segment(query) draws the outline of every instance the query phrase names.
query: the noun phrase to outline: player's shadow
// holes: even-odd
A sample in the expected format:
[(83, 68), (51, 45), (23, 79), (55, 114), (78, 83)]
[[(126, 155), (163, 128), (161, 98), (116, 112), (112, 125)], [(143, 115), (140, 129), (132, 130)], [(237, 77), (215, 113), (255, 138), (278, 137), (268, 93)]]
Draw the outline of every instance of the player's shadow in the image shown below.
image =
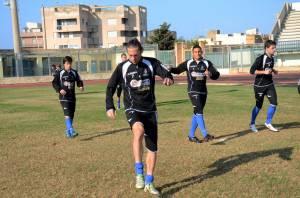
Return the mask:
[(275, 124), (273, 125), (279, 129), (279, 130), (290, 129), (296, 128), (300, 128), (300, 122), (290, 122), (286, 123)]
[(240, 91), (236, 89), (229, 89), (231, 90), (218, 91), (218, 93), (230, 93)]
[(103, 91), (90, 91), (86, 92), (88, 91), (82, 92), (78, 92), (75, 94), (80, 95), (85, 95), (92, 94), (105, 93), (104, 89)]
[[(250, 133), (254, 133), (249, 129), (248, 129), (246, 130), (245, 130), (229, 134), (218, 136), (214, 139), (216, 139), (216, 141), (223, 139), (225, 139), (219, 142), (213, 143), (210, 145), (224, 145), (229, 141), (240, 137), (246, 135)], [(274, 126), (280, 130), (288, 129), (293, 128), (300, 128), (300, 122), (290, 122), (286, 123), (274, 124)], [(267, 128), (263, 125), (259, 125), (257, 128), (259, 132), (260, 131)]]
[[(79, 136), (88, 136), (90, 137), (80, 139), (80, 141), (89, 141), (94, 139), (95, 138), (101, 137), (109, 135), (111, 135), (124, 132), (129, 132), (131, 129), (129, 127), (123, 128), (107, 131), (99, 132), (97, 132), (81, 135)], [(178, 122), (178, 120), (170, 120), (172, 121), (167, 121), (159, 122), (158, 125), (169, 124)]]
[(189, 187), (195, 184), (201, 183), (202, 181), (223, 175), (231, 171), (236, 167), (253, 161), (262, 158), (268, 157), (274, 155), (278, 155), (281, 159), (286, 160), (291, 160), (291, 156), (293, 152), (293, 147), (286, 147), (288, 148), (274, 149), (270, 150), (253, 152), (235, 155), (219, 159), (209, 166), (210, 170), (208, 172), (200, 174), (177, 181), (165, 184), (157, 188), (162, 191), (162, 197), (171, 197), (177, 192), (181, 190)]
[(170, 105), (177, 104), (188, 103), (189, 101), (189, 99), (180, 99), (178, 100), (173, 100), (161, 102), (157, 102), (156, 106), (161, 106)]

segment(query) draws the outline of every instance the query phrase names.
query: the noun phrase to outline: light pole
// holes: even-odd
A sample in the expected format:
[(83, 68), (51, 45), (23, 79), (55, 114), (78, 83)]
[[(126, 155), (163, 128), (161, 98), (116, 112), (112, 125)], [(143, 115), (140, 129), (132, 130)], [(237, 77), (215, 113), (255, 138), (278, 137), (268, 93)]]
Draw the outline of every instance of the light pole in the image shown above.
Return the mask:
[(23, 67), (22, 60), (21, 47), (20, 38), (19, 21), (18, 16), (17, 1), (15, 0), (6, 0), (4, 3), (4, 5), (8, 6), (10, 8), (12, 21), (13, 40), (14, 44), (15, 63), (16, 69), (16, 76), (18, 77), (23, 76)]

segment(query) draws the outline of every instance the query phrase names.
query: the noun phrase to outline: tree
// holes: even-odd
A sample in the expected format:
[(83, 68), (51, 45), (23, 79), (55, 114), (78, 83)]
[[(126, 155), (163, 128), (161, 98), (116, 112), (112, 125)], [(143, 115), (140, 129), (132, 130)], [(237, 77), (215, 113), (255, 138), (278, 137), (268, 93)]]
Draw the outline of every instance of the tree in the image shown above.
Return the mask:
[(148, 43), (153, 44), (158, 44), (159, 51), (160, 50), (170, 50), (174, 49), (175, 38), (173, 32), (169, 30), (169, 29), (171, 25), (165, 22), (164, 23), (160, 25), (160, 28), (153, 30), (152, 35), (150, 35), (148, 42)]

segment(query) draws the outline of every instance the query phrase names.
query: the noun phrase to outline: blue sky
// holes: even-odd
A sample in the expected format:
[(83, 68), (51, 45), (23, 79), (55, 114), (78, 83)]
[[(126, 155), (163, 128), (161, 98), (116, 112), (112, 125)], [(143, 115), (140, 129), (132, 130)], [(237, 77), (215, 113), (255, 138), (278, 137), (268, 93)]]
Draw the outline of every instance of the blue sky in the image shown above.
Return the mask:
[[(114, 0), (41, 0), (18, 0), (19, 10), (20, 28), (24, 27), (25, 23), (29, 21), (33, 21), (41, 22), (40, 10), (41, 6), (49, 6), (69, 4), (83, 4), (114, 5), (124, 4), (131, 5), (142, 5), (147, 7), (148, 11), (148, 29), (150, 30), (158, 27), (164, 21), (171, 23), (171, 29), (177, 31), (177, 35), (189, 39), (199, 35), (206, 35), (207, 30), (218, 28), (224, 33), (243, 32), (247, 29), (258, 27), (262, 33), (270, 33), (274, 24), (276, 15), (281, 9), (285, 2), (296, 2), (300, 0), (205, 0), (187, 0), (183, 1), (167, 0), (124, 0), (122, 1)], [(0, 22), (1, 26), (0, 33), (0, 49), (5, 49), (12, 48), (13, 44), (12, 39), (12, 32), (10, 10), (2, 4), (2, 0), (0, 6)]]

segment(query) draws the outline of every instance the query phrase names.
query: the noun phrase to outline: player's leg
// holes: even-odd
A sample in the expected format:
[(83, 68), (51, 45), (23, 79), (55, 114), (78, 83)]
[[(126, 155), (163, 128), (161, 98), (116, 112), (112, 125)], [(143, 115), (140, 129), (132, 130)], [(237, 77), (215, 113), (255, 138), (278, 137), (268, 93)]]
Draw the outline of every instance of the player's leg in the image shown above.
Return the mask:
[(69, 132), (71, 136), (71, 137), (75, 137), (79, 135), (78, 134), (74, 129), (73, 124), (74, 117), (76, 106), (76, 102), (74, 101), (75, 102), (70, 102), (69, 105), (69, 112), (71, 113), (69, 113), (71, 121), (72, 126), (69, 130)]
[(277, 105), (277, 95), (276, 90), (274, 85), (273, 85), (269, 87), (268, 88), (266, 94), (268, 99), (269, 99), (270, 104), (267, 113), (267, 118), (265, 124), (265, 126), (271, 130), (271, 131), (276, 132), (279, 130), (272, 126), (272, 120), (275, 114)]
[(199, 94), (197, 98), (197, 103), (195, 108), (194, 109), (194, 114), (195, 112), (197, 122), (203, 137), (204, 137), (204, 141), (208, 141), (214, 138), (215, 137), (209, 134), (208, 133), (206, 128), (205, 123), (203, 112), (206, 102), (207, 98), (207, 94)]
[(66, 132), (65, 130), (66, 137), (70, 138), (73, 136), (70, 133), (70, 129), (72, 129), (72, 120), (70, 116), (71, 114), (69, 102), (65, 101), (60, 101), (60, 103), (62, 107), (64, 114), (65, 123), (66, 127)]
[(156, 188), (155, 190), (154, 181), (154, 172), (156, 163), (157, 155), (157, 139), (158, 141), (157, 131), (158, 127), (157, 126), (157, 114), (155, 113), (148, 113), (143, 116), (143, 121), (145, 128), (145, 146), (147, 149), (146, 164), (147, 168), (145, 180), (145, 192), (149, 192), (156, 195), (160, 194), (158, 190)]
[[(197, 119), (195, 113), (193, 113), (191, 121), (191, 124), (188, 137), (188, 140), (192, 142), (199, 143), (200, 143), (200, 141), (195, 135), (196, 130), (198, 126), (197, 121)], [(197, 94), (189, 94), (190, 99), (194, 109), (196, 108), (197, 100)]]
[(256, 105), (253, 107), (251, 115), (250, 128), (253, 132), (258, 132), (258, 131), (255, 125), (257, 115), (259, 114), (260, 110), (262, 107), (264, 99), (265, 92), (265, 88), (261, 87), (254, 87), (254, 92), (256, 101)]
[(144, 188), (144, 166), (142, 161), (143, 149), (143, 143), (142, 145), (144, 134), (144, 127), (141, 121), (138, 113), (134, 111), (128, 111), (130, 112), (126, 112), (127, 119), (131, 127), (133, 135), (132, 143), (133, 155), (135, 163), (134, 166), (135, 166), (136, 182), (136, 188), (140, 189)]
[(120, 101), (121, 96), (122, 88), (120, 84), (119, 87), (117, 89), (117, 107), (119, 111), (121, 107), (121, 99)]

